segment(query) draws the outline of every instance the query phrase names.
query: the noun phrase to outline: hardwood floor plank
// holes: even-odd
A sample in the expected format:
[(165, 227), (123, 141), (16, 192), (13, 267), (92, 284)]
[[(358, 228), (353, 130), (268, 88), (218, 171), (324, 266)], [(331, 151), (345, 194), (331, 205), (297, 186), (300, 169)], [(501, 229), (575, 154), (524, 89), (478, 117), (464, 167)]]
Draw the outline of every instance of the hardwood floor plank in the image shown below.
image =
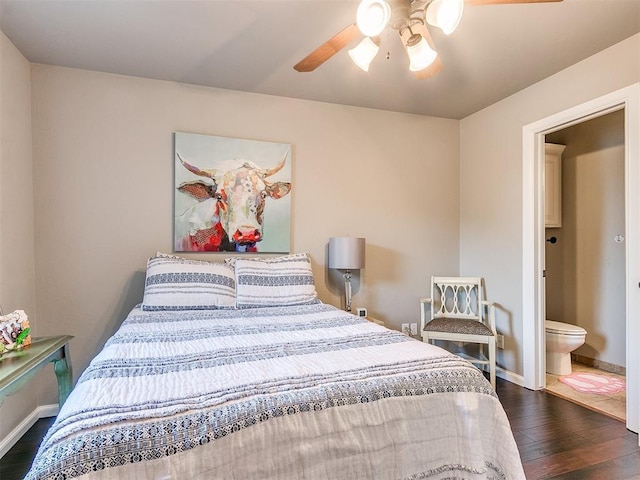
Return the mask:
[(537, 441), (547, 440), (565, 437), (568, 431), (579, 434), (584, 431), (584, 436), (591, 436), (589, 432), (607, 426), (614, 424), (621, 423), (608, 417), (601, 415), (597, 417), (590, 416), (581, 418), (577, 417), (566, 418), (558, 417), (555, 422), (549, 423), (545, 423), (521, 430), (523, 433)]
[(624, 480), (640, 479), (640, 453), (636, 452), (626, 456), (574, 471), (550, 478), (548, 480), (615, 480), (615, 479)]
[[(589, 467), (633, 453), (638, 453), (637, 440), (635, 446), (631, 440), (626, 438), (618, 438), (569, 450), (561, 453), (554, 454), (527, 462), (523, 462), (526, 476), (528, 480), (539, 479), (543, 479), (559, 475), (565, 475), (571, 472)], [(615, 477), (608, 479), (613, 480)]]
[(528, 436), (524, 433), (522, 431), (518, 431), (512, 430), (516, 443), (518, 447), (523, 446), (525, 446), (536, 443), (536, 440)]
[(554, 423), (558, 421), (558, 417), (554, 415), (542, 413), (541, 414), (531, 415), (521, 417), (517, 418), (510, 418), (510, 425), (514, 431), (519, 430), (524, 430), (538, 426)]
[(580, 436), (573, 435), (563, 438), (555, 438), (550, 440), (546, 440), (527, 443), (529, 444), (518, 445), (522, 462), (529, 462), (541, 458), (550, 456), (554, 454), (565, 452), (578, 448), (584, 447), (585, 443), (594, 444), (589, 439)]
[(579, 430), (574, 433), (584, 437), (598, 439), (599, 441), (608, 440), (615, 438), (627, 437), (631, 433), (622, 422), (617, 421), (613, 423), (599, 427), (592, 428), (588, 430)]

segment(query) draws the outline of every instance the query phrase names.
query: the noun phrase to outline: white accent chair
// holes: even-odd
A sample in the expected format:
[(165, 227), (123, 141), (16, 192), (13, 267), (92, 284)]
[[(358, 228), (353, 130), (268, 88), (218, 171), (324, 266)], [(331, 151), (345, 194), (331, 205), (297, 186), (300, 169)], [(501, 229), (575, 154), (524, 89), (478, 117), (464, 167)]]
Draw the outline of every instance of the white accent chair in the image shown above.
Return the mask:
[[(484, 301), (483, 278), (479, 277), (431, 277), (431, 298), (424, 298), (420, 300), (421, 306), (421, 334), (424, 342), (431, 342), (437, 340), (479, 344), (479, 357), (474, 357), (461, 353), (455, 353), (477, 365), (489, 365), (490, 382), (495, 391), (496, 346), (495, 309), (493, 302)], [(488, 355), (485, 354), (485, 344), (488, 348)]]

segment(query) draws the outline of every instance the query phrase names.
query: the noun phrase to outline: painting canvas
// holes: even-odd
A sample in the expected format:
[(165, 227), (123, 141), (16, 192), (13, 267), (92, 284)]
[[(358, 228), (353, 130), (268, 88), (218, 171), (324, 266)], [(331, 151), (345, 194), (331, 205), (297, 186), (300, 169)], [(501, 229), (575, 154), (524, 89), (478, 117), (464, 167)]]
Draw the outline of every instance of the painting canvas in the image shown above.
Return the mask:
[(243, 252), (286, 253), (290, 251), (291, 184), (291, 144), (286, 144), (190, 133), (175, 132), (174, 137), (174, 251), (179, 252)]

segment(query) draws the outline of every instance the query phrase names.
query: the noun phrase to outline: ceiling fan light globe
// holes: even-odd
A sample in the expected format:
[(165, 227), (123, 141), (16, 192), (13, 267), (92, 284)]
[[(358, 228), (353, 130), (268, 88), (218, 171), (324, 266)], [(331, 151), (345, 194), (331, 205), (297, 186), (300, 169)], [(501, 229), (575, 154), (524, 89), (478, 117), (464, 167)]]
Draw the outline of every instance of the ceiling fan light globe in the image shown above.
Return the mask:
[(428, 6), (426, 10), (425, 19), (429, 24), (439, 28), (447, 35), (451, 34), (456, 29), (460, 22), (462, 17), (464, 5), (464, 0), (433, 0)]
[(383, 31), (390, 19), (391, 15), (391, 10), (389, 4), (383, 0), (362, 0), (357, 10), (356, 18), (358, 27), (363, 34), (368, 37), (373, 37), (377, 36)]
[(437, 52), (431, 48), (423, 36), (419, 34), (413, 34), (407, 42), (407, 51), (410, 61), (410, 65), (409, 67), (410, 71), (415, 72), (420, 71), (426, 68), (434, 62), (437, 56)]
[(355, 64), (361, 69), (366, 72), (368, 72), (370, 64), (377, 54), (379, 50), (379, 46), (369, 37), (365, 37), (357, 46), (348, 51), (349, 55)]

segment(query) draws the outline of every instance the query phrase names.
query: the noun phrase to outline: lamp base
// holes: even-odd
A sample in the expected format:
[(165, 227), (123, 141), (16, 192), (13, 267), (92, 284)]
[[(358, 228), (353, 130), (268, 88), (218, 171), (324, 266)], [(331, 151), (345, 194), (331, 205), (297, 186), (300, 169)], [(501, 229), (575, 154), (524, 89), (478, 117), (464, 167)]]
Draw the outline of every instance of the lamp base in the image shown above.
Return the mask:
[(348, 313), (352, 311), (351, 304), (352, 297), (351, 284), (351, 280), (352, 276), (350, 270), (346, 270), (344, 274), (345, 286), (345, 309)]

